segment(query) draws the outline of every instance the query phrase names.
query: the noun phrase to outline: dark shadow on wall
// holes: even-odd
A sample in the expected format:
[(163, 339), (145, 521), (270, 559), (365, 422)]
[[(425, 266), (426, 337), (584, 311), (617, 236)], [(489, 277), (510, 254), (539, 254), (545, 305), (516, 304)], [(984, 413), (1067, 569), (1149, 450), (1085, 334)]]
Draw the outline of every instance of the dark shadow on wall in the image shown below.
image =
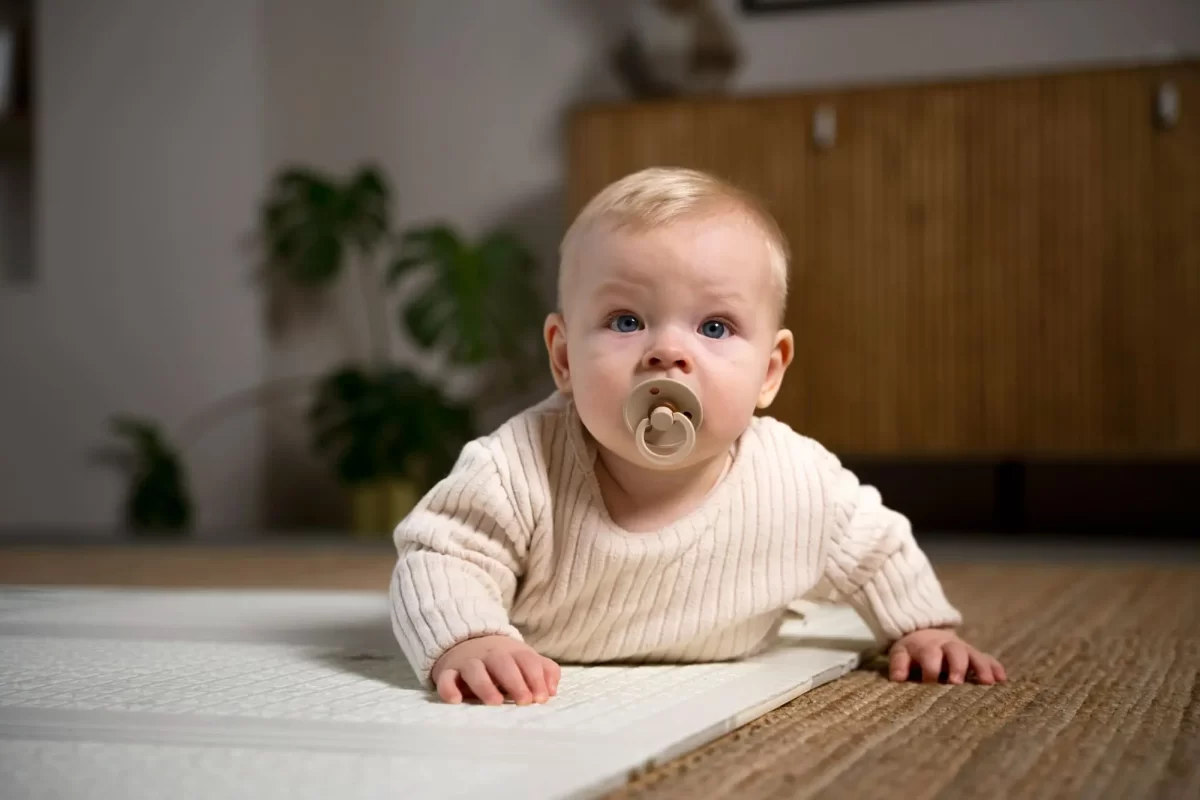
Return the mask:
[(541, 188), (518, 199), (508, 207), (490, 227), (512, 230), (533, 250), (539, 265), (539, 286), (548, 304), (554, 302), (558, 263), (558, 247), (567, 224), (566, 193), (564, 186), (555, 184)]
[[(271, 393), (265, 401), (263, 418), (264, 465), (263, 492), (264, 524), (269, 531), (292, 533), (327, 533), (345, 530), (349, 516), (349, 497), (334, 475), (330, 464), (313, 452), (311, 427), (307, 418), (315, 380), (307, 380), (294, 391)], [(264, 334), (268, 342), (268, 374), (274, 379), (293, 377), (315, 379), (328, 373), (332, 364), (341, 362), (362, 350), (361, 313), (355, 314), (356, 306), (345, 307), (346, 290), (354, 288), (350, 283), (328, 292), (306, 293), (281, 285), (262, 284)]]
[[(544, 307), (538, 313), (539, 321), (555, 306), (558, 266), (558, 247), (567, 223), (565, 189), (560, 185), (550, 185), (532, 192), (514, 202), (487, 227), (507, 229), (519, 236), (533, 252), (539, 265), (538, 286)], [(523, 391), (499, 397), (480, 410), (479, 423), (482, 431), (492, 430), (514, 414), (548, 396), (555, 389), (549, 370), (548, 362), (543, 359), (537, 363), (544, 365), (527, 388)], [(539, 358), (545, 353), (544, 346), (534, 341)]]
[(349, 498), (333, 474), (329, 465), (314, 455), (308, 441), (308, 429), (301, 412), (280, 403), (272, 406), (266, 416), (265, 431), (265, 468), (264, 487), (266, 515), (265, 524), (269, 531), (289, 533), (337, 533), (346, 530), (349, 517)]

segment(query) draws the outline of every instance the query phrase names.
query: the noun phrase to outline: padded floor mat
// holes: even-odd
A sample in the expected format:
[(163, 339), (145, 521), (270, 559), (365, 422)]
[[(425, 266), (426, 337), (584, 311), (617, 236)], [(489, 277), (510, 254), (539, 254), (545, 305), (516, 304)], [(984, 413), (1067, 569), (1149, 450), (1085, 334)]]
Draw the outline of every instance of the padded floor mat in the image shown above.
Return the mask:
[(442, 705), (421, 689), (392, 639), (386, 595), (347, 592), (78, 590), (9, 587), (0, 590), (0, 781), (6, 797), (437, 798), (471, 797), (516, 798), (590, 797), (618, 788), (639, 769), (685, 753), (855, 668), (874, 645), (870, 632), (851, 608), (812, 605), (785, 623), (777, 647), (756, 659), (735, 663), (670, 666), (564, 667), (559, 696), (546, 706)]

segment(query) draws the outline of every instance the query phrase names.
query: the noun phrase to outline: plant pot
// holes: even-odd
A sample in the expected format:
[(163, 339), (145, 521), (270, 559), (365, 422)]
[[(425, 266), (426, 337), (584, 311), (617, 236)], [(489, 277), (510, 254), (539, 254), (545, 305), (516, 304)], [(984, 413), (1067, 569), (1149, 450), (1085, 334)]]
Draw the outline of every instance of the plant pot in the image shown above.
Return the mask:
[(413, 509), (422, 496), (415, 483), (409, 479), (389, 478), (356, 485), (350, 488), (351, 498), (352, 531), (356, 537), (377, 539), (390, 537), (397, 524)]

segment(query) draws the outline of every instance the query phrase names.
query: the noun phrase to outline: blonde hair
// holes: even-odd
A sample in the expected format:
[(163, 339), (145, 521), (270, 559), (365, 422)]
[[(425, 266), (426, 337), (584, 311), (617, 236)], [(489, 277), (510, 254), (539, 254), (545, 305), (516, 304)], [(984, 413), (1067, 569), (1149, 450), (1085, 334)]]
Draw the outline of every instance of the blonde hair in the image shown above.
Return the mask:
[(778, 294), (778, 315), (782, 318), (787, 295), (789, 250), (786, 238), (776, 221), (760, 200), (750, 193), (711, 174), (694, 169), (655, 167), (632, 173), (610, 184), (591, 199), (569, 227), (560, 245), (560, 265), (558, 279), (558, 303), (561, 310), (573, 269), (575, 251), (584, 234), (602, 222), (614, 230), (625, 228), (645, 230), (667, 225), (690, 215), (730, 207), (745, 214), (762, 233), (770, 262), (771, 276)]

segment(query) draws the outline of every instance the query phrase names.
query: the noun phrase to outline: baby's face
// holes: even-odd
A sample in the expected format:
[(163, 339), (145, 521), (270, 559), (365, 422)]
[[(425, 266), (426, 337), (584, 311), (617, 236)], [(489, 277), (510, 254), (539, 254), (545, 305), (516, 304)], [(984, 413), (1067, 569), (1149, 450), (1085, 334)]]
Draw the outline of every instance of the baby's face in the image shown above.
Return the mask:
[[(600, 445), (619, 457), (640, 464), (635, 444), (621, 414), (632, 387), (651, 377), (671, 377), (688, 385), (702, 402), (703, 418), (696, 449), (685, 465), (724, 453), (746, 428), (757, 406), (769, 404), (791, 356), (791, 335), (779, 329), (777, 317), (778, 291), (773, 283), (766, 244), (753, 223), (734, 213), (715, 213), (681, 220), (664, 227), (643, 231), (591, 230), (578, 245), (568, 297), (564, 297), (564, 320), (548, 321), (547, 334), (559, 388), (571, 392), (583, 422)], [(565, 325), (565, 341), (551, 334), (553, 324)]]

